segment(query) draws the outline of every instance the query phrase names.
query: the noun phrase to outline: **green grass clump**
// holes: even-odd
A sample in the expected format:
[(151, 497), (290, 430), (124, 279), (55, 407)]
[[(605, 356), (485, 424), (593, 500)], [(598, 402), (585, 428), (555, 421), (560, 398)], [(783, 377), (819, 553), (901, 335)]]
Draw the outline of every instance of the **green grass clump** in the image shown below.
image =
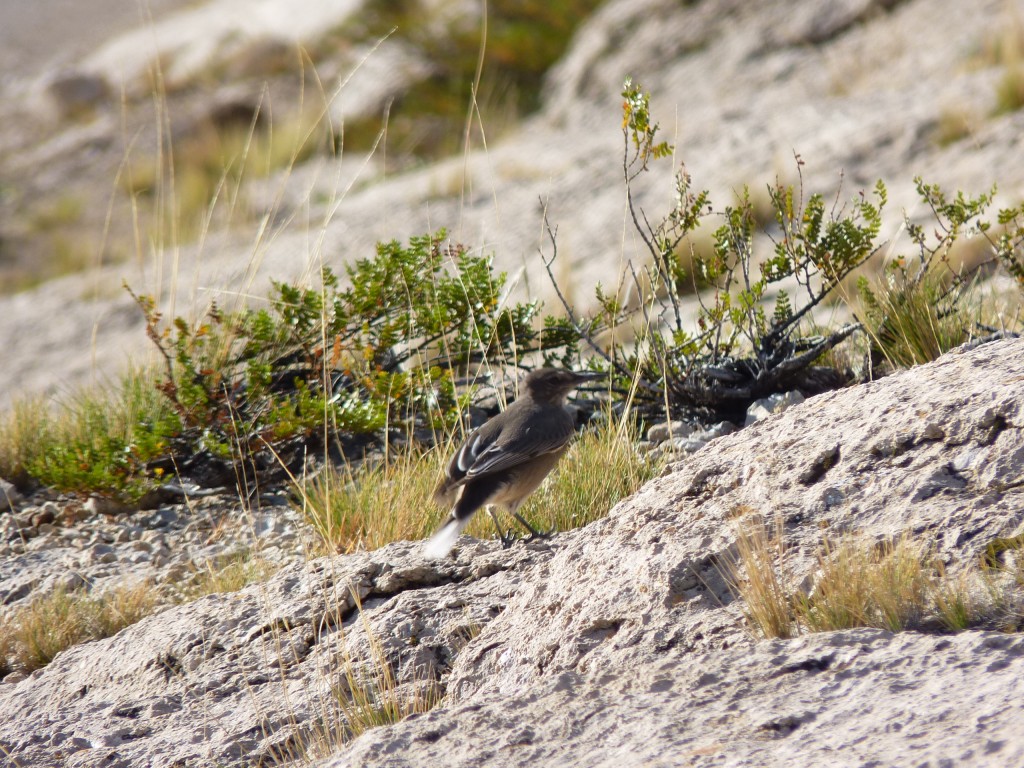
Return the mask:
[(400, 452), (387, 461), (324, 470), (319, 476), (298, 486), (304, 516), (318, 535), (326, 551), (346, 553), (362, 549), (371, 550), (393, 541), (421, 539), (431, 534), (447, 513), (432, 502), (432, 495), (447, 459), (440, 447), (425, 451), (412, 449)]
[(153, 473), (146, 467), (149, 462), (166, 454), (171, 439), (180, 429), (180, 423), (155, 385), (153, 375), (142, 371), (130, 371), (117, 386), (84, 389), (52, 408), (38, 398), (17, 402), (0, 422), (0, 476), (24, 479), (30, 477), (62, 491), (99, 492), (125, 500), (136, 499), (163, 479), (160, 472)]
[(660, 467), (640, 454), (636, 447), (639, 437), (634, 425), (626, 421), (608, 420), (596, 429), (585, 431), (572, 445), (547, 482), (530, 497), (519, 512), (541, 530), (563, 531), (581, 527), (605, 516), (618, 501), (631, 495), (658, 473)]
[(373, 43), (385, 36), (405, 44), (431, 64), (431, 75), (407, 90), (389, 107), (386, 127), (378, 117), (346, 122), (342, 134), (345, 149), (369, 150), (375, 145), (385, 126), (390, 160), (429, 159), (460, 153), (464, 148), (469, 113), (480, 128), (471, 135), (481, 137), (485, 128), (489, 140), (539, 107), (544, 75), (565, 51), (577, 26), (601, 4), (598, 0), (556, 0), (552, 2), (497, 0), (486, 4), (486, 23), (469, 14), (448, 23), (444, 33), (439, 35), (435, 6), (411, 0), (369, 4), (356, 18), (328, 37), (323, 45), (338, 44), (334, 41)]
[(859, 279), (858, 288), (863, 308), (862, 319), (874, 348), (894, 367), (906, 368), (932, 361), (947, 351), (969, 340), (973, 324), (973, 311), (968, 301), (962, 300), (962, 290), (951, 288), (948, 276), (934, 268), (915, 279), (902, 270), (890, 271), (872, 285), (864, 278)]

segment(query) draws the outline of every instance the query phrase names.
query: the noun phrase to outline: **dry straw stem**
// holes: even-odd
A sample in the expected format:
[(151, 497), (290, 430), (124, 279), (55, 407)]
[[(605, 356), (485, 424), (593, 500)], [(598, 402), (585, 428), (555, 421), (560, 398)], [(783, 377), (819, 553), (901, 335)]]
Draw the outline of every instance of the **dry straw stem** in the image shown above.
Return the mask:
[(297, 485), (302, 513), (318, 535), (326, 551), (340, 553), (375, 549), (393, 541), (422, 539), (431, 534), (447, 512), (437, 507), (432, 500), (433, 492), (446, 460), (443, 447), (424, 451), (410, 450), (394, 453), (388, 461), (365, 462), (357, 467), (347, 463), (339, 468), (327, 468), (312, 480)]
[(826, 631), (866, 626), (898, 632), (920, 622), (930, 606), (933, 581), (925, 554), (921, 546), (904, 537), (894, 542), (883, 542), (877, 545), (857, 539), (845, 540), (836, 545), (824, 543), (818, 557), (820, 571), (811, 594), (798, 595), (795, 600), (797, 620), (810, 631)]
[(937, 270), (929, 270), (919, 281), (895, 274), (889, 274), (876, 281), (875, 285), (862, 298), (870, 301), (863, 314), (866, 331), (891, 365), (900, 368), (907, 368), (935, 360), (943, 353), (969, 340), (973, 321), (980, 311), (969, 287), (958, 297), (950, 293), (946, 276)]
[(790, 638), (796, 633), (792, 615), (791, 596), (787, 586), (786, 552), (783, 537), (783, 524), (781, 518), (776, 518), (773, 533), (769, 533), (763, 517), (757, 514), (739, 522), (735, 547), (735, 557), (726, 556), (721, 566), (721, 573), (733, 594), (744, 602), (744, 615), (752, 629), (764, 637)]
[(396, 723), (413, 714), (426, 713), (441, 700), (442, 693), (436, 681), (416, 678), (415, 672), (409, 685), (400, 684), (396, 671), (389, 660), (380, 639), (374, 631), (357, 595), (352, 591), (370, 649), (370, 658), (361, 664), (357, 663), (346, 649), (342, 659), (341, 678), (334, 690), (348, 726), (344, 741), (354, 739), (371, 728)]
[(416, 670), (405, 676), (391, 662), (379, 636), (374, 630), (355, 589), (350, 590), (367, 642), (368, 654), (367, 658), (356, 658), (345, 635), (343, 616), (337, 615), (330, 624), (339, 628), (335, 642), (340, 649), (324, 682), (327, 696), (310, 692), (310, 704), (316, 713), (314, 722), (297, 729), (303, 734), (288, 744), (272, 749), (276, 764), (293, 765), (297, 762), (310, 763), (333, 754), (369, 729), (396, 723), (409, 716), (429, 711), (440, 702), (443, 692), (437, 681)]

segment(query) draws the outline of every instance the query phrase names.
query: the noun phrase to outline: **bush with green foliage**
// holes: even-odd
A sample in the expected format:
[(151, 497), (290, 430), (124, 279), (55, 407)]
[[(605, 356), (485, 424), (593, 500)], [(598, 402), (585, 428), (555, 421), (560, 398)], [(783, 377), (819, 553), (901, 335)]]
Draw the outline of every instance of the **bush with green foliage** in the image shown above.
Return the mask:
[(599, 6), (600, 0), (492, 0), (481, 8), (486, 17), (458, 11), (444, 22), (444, 34), (438, 34), (438, 7), (418, 0), (390, 0), (368, 4), (327, 41), (332, 44), (373, 43), (387, 37), (420, 55), (430, 66), (430, 74), (389, 104), (383, 127), (379, 116), (346, 123), (340, 136), (346, 149), (368, 150), (375, 146), (384, 128), (389, 144), (388, 160), (413, 156), (423, 160), (462, 152), (473, 120), (466, 120), (477, 116), (491, 138), (519, 117), (538, 109), (544, 76), (565, 50), (579, 24)]
[[(627, 279), (641, 302), (628, 306), (619, 298), (623, 290), (609, 291), (597, 285), (598, 312), (579, 317), (562, 297), (567, 317), (557, 322), (564, 343), (586, 344), (642, 409), (707, 420), (740, 420), (752, 401), (789, 388), (814, 393), (849, 382), (850, 373), (815, 365), (823, 355), (861, 328), (859, 321), (822, 333), (816, 332), (812, 312), (833, 296), (841, 284), (888, 245), (881, 233), (888, 191), (881, 181), (844, 204), (804, 190), (802, 172), (798, 186), (777, 183), (768, 190), (772, 212), (770, 227), (762, 229), (748, 189), (731, 205), (716, 211), (706, 190), (697, 192), (684, 166), (676, 173), (673, 208), (654, 225), (633, 199), (633, 183), (656, 160), (672, 155), (673, 147), (656, 139), (659, 127), (650, 114), (649, 95), (628, 79), (623, 90), (623, 171), (631, 220), (651, 259), (638, 268), (630, 264)], [(949, 250), (965, 236), (989, 236), (993, 257), (1023, 284), (1024, 206), (999, 212), (1002, 233), (996, 239), (983, 216), (992, 194), (969, 197), (960, 192), (950, 201), (939, 187), (917, 180), (918, 192), (932, 215), (931, 227), (905, 220), (921, 268), (906, 285), (914, 290), (931, 267), (948, 260)], [(886, 330), (894, 323), (893, 312), (872, 299), (868, 286), (863, 291), (875, 325)], [(716, 221), (713, 250), (684, 246), (705, 221)], [(686, 324), (683, 302), (693, 293), (698, 303), (696, 328)], [(755, 256), (755, 237), (767, 236), (772, 250), (766, 257)], [(557, 290), (552, 264), (558, 254), (554, 233), (549, 226), (553, 253), (545, 264)], [(620, 343), (612, 331), (624, 325), (635, 330), (628, 343)], [(943, 313), (940, 302), (950, 296), (946, 290), (930, 311)], [(946, 328), (944, 339), (960, 339), (954, 329)], [(966, 276), (956, 276), (955, 288), (965, 285)], [(804, 163), (797, 155), (798, 173)]]
[(200, 451), (224, 459), (234, 456), (266, 468), (275, 462), (256, 458), (268, 449), (285, 462), (332, 439), (376, 433), (390, 429), (451, 430), (468, 401), (455, 388), (455, 373), (481, 361), (516, 364), (522, 356), (540, 348), (541, 336), (532, 326), (539, 308), (538, 302), (503, 303), (504, 273), (495, 273), (489, 258), (446, 243), (444, 232), (411, 238), (407, 247), (395, 241), (378, 244), (375, 256), (346, 265), (344, 283), (330, 269), (324, 269), (320, 286), (304, 287), (275, 281), (268, 307), (227, 314), (214, 306), (199, 325), (178, 317), (166, 326), (151, 297), (133, 295), (146, 316), (146, 330), (164, 360), (164, 376), (160, 385), (182, 426), (172, 437), (181, 459)]

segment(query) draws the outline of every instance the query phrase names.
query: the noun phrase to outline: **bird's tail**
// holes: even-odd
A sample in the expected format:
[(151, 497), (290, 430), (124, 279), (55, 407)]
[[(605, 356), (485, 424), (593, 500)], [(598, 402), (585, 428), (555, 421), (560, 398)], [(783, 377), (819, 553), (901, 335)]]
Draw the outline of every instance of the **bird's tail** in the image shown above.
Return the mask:
[(460, 520), (452, 515), (423, 546), (423, 553), (427, 559), (436, 560), (446, 557), (454, 545), (461, 532), (469, 522), (468, 518)]

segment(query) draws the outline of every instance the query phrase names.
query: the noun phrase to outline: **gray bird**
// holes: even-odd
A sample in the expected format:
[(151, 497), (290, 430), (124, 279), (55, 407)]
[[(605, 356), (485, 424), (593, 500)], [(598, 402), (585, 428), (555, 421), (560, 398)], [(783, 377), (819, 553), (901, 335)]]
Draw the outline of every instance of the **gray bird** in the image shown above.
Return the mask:
[(434, 500), (441, 505), (454, 504), (449, 518), (424, 546), (424, 554), (432, 560), (445, 557), (475, 512), (486, 504), (505, 547), (511, 543), (502, 530), (492, 505), (502, 505), (535, 536), (541, 535), (516, 511), (526, 498), (538, 487), (564, 454), (575, 431), (574, 420), (565, 407), (567, 394), (581, 384), (602, 377), (601, 373), (580, 373), (554, 368), (540, 368), (529, 373), (524, 382), (524, 393), (503, 412), (492, 418), (472, 433), (460, 447), (448, 466), (445, 477), (434, 492)]

